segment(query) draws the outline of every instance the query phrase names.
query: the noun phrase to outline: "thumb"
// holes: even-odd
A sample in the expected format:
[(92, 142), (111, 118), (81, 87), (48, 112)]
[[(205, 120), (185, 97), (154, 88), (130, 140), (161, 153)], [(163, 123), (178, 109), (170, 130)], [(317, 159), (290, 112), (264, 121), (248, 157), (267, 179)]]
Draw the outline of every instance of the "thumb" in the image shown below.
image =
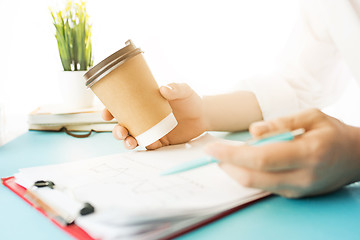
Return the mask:
[(271, 132), (272, 127), (270, 122), (264, 121), (260, 121), (258, 122), (252, 123), (249, 128), (249, 131), (254, 138), (259, 137), (267, 133)]
[(308, 109), (310, 110), (305, 110), (291, 116), (283, 117), (268, 121), (264, 121), (256, 122), (250, 125), (249, 130), (252, 136), (256, 138), (268, 133), (277, 132), (291, 131), (299, 128), (303, 128), (308, 131), (318, 118), (324, 115), (320, 110), (316, 109)]
[(182, 99), (190, 97), (194, 92), (191, 88), (191, 87), (184, 83), (172, 83), (165, 86), (161, 86), (160, 88), (160, 92), (164, 98), (168, 100), (168, 101)]
[(269, 121), (264, 121), (256, 122), (250, 125), (249, 130), (250, 134), (254, 137), (252, 138), (264, 137), (264, 135), (273, 133), (289, 131), (294, 129), (293, 123), (292, 119), (293, 119), (292, 115), (291, 117), (284, 117), (276, 119)]

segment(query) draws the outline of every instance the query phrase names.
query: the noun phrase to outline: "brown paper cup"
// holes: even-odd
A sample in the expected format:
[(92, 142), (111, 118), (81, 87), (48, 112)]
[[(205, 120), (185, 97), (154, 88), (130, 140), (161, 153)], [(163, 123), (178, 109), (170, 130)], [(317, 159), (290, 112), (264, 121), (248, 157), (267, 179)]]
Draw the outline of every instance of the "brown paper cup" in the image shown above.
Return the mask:
[(141, 50), (135, 47), (130, 40), (126, 42), (127, 46), (105, 59), (87, 72), (84, 76), (86, 80), (86, 86), (89, 87), (102, 102), (121, 125), (127, 128), (130, 134), (135, 137), (140, 146), (147, 146), (161, 138), (172, 130), (177, 124), (168, 101), (161, 96), (158, 86), (149, 68), (146, 63)]

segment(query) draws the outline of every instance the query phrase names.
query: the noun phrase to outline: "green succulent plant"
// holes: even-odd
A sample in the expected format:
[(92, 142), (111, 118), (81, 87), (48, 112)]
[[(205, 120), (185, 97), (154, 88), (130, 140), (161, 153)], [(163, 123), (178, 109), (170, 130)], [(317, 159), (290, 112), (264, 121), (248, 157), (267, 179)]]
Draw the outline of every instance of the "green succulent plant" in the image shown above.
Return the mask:
[(91, 37), (91, 30), (92, 26), (89, 22), (89, 17), (86, 10), (86, 4), (84, 1), (76, 2), (70, 0), (66, 2), (65, 9), (56, 11), (50, 8), (49, 8), (53, 19), (53, 23), (56, 29), (56, 33), (55, 36), (57, 40), (59, 52), (64, 71), (73, 71), (88, 70), (93, 64), (93, 57)]

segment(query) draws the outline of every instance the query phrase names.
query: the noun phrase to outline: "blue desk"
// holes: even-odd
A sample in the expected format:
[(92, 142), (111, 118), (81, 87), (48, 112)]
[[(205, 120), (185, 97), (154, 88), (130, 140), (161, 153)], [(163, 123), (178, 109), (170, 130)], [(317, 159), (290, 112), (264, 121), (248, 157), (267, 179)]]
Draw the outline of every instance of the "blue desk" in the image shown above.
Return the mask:
[[(320, 197), (297, 200), (291, 200), (276, 196), (269, 197), (217, 221), (178, 238), (183, 240), (192, 239), (297, 239), (360, 239), (360, 184), (346, 187), (332, 194)], [(63, 133), (43, 132), (30, 131), (0, 148), (0, 177), (12, 176), (20, 168), (65, 162), (108, 154), (112, 154), (125, 151), (121, 143), (113, 139), (111, 133), (97, 133), (86, 139), (76, 139), (68, 136)], [(0, 190), (0, 240), (15, 239), (35, 239), (40, 240), (44, 239), (69, 240), (69, 236), (28, 205), (9, 190), (1, 185)], [(248, 138), (248, 133), (229, 134), (226, 138), (242, 140)]]

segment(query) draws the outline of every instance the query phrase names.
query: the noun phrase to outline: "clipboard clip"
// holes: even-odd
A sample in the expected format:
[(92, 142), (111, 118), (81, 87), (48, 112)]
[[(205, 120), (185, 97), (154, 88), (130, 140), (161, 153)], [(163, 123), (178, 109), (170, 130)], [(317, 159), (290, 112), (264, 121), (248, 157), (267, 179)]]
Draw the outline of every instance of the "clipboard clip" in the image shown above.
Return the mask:
[(46, 187), (50, 187), (48, 188), (54, 189), (55, 184), (51, 181), (38, 180), (40, 181), (36, 181), (34, 184), (34, 186), (38, 187), (39, 188)]
[(25, 197), (37, 207), (41, 209), (51, 218), (55, 220), (60, 224), (64, 226), (72, 224), (79, 215), (84, 216), (95, 212), (95, 208), (90, 203), (86, 202), (82, 202), (76, 199), (75, 196), (70, 196), (65, 192), (57, 188), (54, 182), (50, 181), (40, 180), (34, 183), (32, 187), (27, 190)]

